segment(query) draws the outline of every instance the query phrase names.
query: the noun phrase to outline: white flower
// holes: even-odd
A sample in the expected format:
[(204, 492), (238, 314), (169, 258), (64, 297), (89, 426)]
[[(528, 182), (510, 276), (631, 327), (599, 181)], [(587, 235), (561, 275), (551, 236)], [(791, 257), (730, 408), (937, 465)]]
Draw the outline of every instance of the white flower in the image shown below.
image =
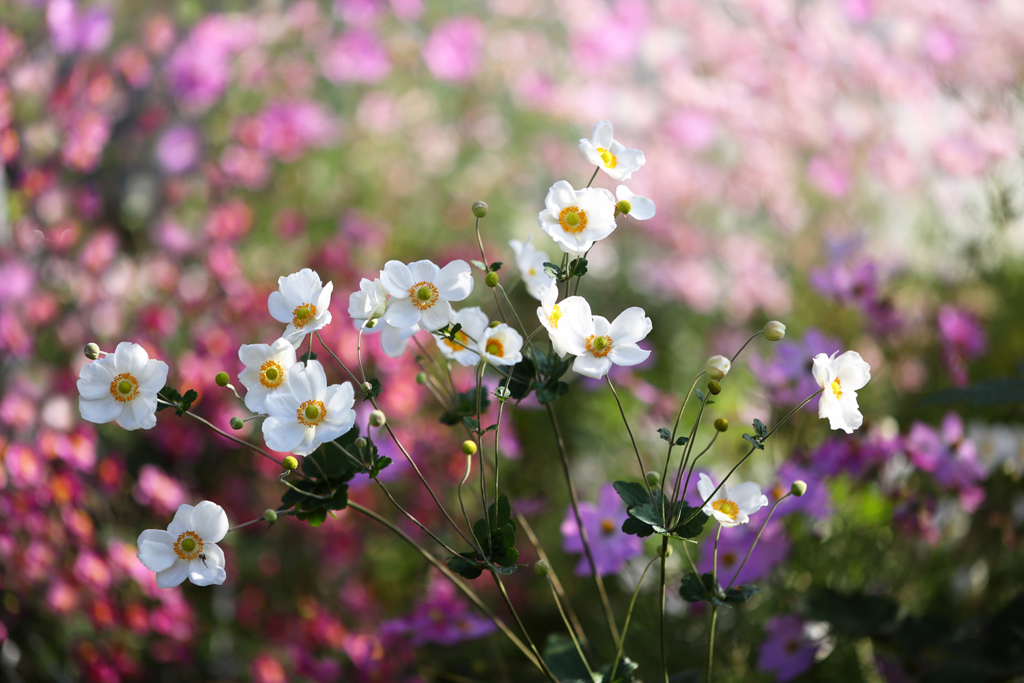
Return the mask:
[(560, 357), (564, 357), (569, 351), (567, 346), (568, 324), (561, 324), (566, 311), (579, 307), (585, 308), (585, 313), (579, 314), (590, 316), (589, 306), (582, 297), (569, 297), (557, 304), (558, 286), (553, 282), (542, 292), (541, 301), (541, 306), (537, 308), (538, 319), (547, 331), (554, 350)]
[(266, 443), (273, 450), (304, 455), (311, 453), (322, 443), (333, 440), (350, 430), (355, 421), (354, 393), (351, 383), (327, 386), (325, 371), (318, 361), (309, 361), (308, 365), (296, 364), (290, 369), (283, 392), (276, 392), (267, 399), (265, 405), (268, 416), (262, 427)]
[(616, 193), (617, 205), (622, 202), (627, 202), (630, 207), (626, 214), (637, 220), (646, 220), (651, 218), (655, 215), (656, 209), (654, 202), (646, 197), (634, 194), (626, 185), (619, 185), (616, 189)]
[(577, 357), (572, 367), (575, 372), (596, 379), (601, 379), (608, 373), (613, 363), (622, 366), (633, 366), (646, 360), (652, 352), (638, 348), (636, 343), (644, 338), (652, 329), (652, 323), (640, 307), (632, 307), (624, 311), (611, 323), (601, 316), (592, 316), (588, 302), (583, 302), (567, 309), (563, 307), (562, 323), (569, 326), (564, 341), (569, 352)]
[(281, 391), (290, 370), (297, 360), (295, 348), (289, 340), (283, 337), (275, 341), (272, 345), (260, 344), (242, 345), (237, 355), (246, 368), (237, 376), (247, 391), (244, 400), (246, 407), (254, 413), (265, 413), (265, 404), (268, 397), (275, 392)]
[[(387, 302), (387, 293), (381, 280), (377, 278), (372, 281), (363, 277), (360, 282), (360, 290), (352, 293), (349, 299), (349, 315), (355, 323), (357, 329), (363, 327), (364, 321), (376, 320), (382, 316), (386, 310)], [(373, 327), (367, 328), (367, 332), (373, 331)]]
[(450, 324), (453, 312), (449, 302), (465, 300), (472, 291), (474, 284), (470, 267), (464, 260), (454, 260), (442, 269), (427, 259), (407, 264), (394, 260), (386, 263), (380, 277), (386, 290), (393, 298), (389, 303), (383, 320), (395, 327), (406, 328), (418, 324), (427, 331), (434, 331)]
[(310, 269), (306, 268), (287, 276), (279, 277), (279, 291), (271, 293), (268, 300), (269, 313), (274, 319), (287, 325), (282, 337), (288, 339), (297, 349), (306, 334), (319, 330), (331, 322), (332, 316), (328, 309), (334, 284), (330, 281), (324, 287), (318, 274)]
[(538, 300), (542, 298), (543, 290), (554, 281), (544, 270), (544, 262), (550, 262), (549, 256), (544, 252), (538, 250), (530, 243), (532, 238), (528, 238), (525, 243), (518, 240), (510, 240), (509, 244), (514, 252), (516, 262), (529, 295)]
[(523, 343), (523, 338), (519, 333), (506, 324), (502, 323), (494, 327), (488, 327), (478, 342), (478, 349), (483, 359), (494, 365), (505, 366), (514, 365), (522, 360), (521, 350)]
[(706, 367), (706, 373), (709, 378), (713, 380), (719, 380), (725, 377), (731, 369), (731, 361), (727, 358), (721, 355), (712, 356), (707, 362)]
[(556, 243), (563, 252), (582, 257), (595, 243), (611, 234), (617, 227), (614, 219), (615, 199), (609, 190), (590, 188), (577, 191), (565, 180), (557, 182), (550, 188), (545, 200), (545, 210), (538, 215), (538, 224)]
[(835, 353), (830, 357), (823, 353), (816, 355), (813, 360), (813, 375), (817, 383), (824, 389), (819, 404), (819, 418), (828, 418), (832, 429), (841, 429), (850, 434), (862, 425), (863, 419), (857, 403), (857, 390), (861, 389), (870, 379), (870, 367), (856, 351), (847, 351), (837, 358)]
[(702, 510), (708, 515), (715, 518), (724, 527), (732, 527), (749, 522), (749, 516), (768, 504), (768, 499), (761, 491), (759, 485), (753, 482), (744, 482), (731, 489), (727, 485), (723, 485), (718, 491), (716, 500), (711, 501), (711, 497), (716, 488), (711, 479), (705, 473), (700, 473), (697, 487), (702, 500), (709, 501)]
[(203, 501), (195, 506), (181, 504), (167, 530), (152, 529), (143, 531), (138, 538), (138, 558), (147, 569), (156, 572), (157, 587), (168, 588), (178, 586), (187, 578), (194, 584), (202, 586), (223, 584), (226, 578), (224, 553), (217, 544), (227, 533), (229, 526), (226, 513), (221, 506), (209, 501)]
[(115, 421), (125, 430), (150, 429), (156, 425), (157, 394), (165, 385), (169, 366), (161, 361), (150, 359), (145, 349), (140, 345), (128, 342), (120, 342), (114, 353), (82, 366), (77, 384), (80, 395), (79, 406), (83, 419), (100, 424)]
[(407, 348), (409, 339), (422, 329), (417, 325), (413, 325), (409, 327), (402, 328), (398, 328), (386, 323), (379, 323), (373, 330), (380, 329), (381, 345), (383, 352), (391, 358), (398, 358), (402, 356)]
[(458, 323), (462, 326), (455, 336), (459, 343), (455, 343), (444, 337), (435, 337), (438, 348), (445, 357), (454, 360), (463, 366), (468, 367), (476, 365), (479, 360), (479, 356), (476, 350), (477, 344), (483, 337), (484, 332), (488, 328), (489, 320), (486, 314), (478, 307), (469, 307), (456, 312), (453, 317), (452, 324)]
[(606, 172), (612, 178), (619, 181), (628, 180), (634, 171), (638, 170), (645, 162), (644, 152), (634, 149), (627, 149), (620, 143), (613, 139), (613, 127), (610, 121), (599, 121), (595, 126), (591, 139), (581, 139), (578, 146), (589, 162), (594, 164)]

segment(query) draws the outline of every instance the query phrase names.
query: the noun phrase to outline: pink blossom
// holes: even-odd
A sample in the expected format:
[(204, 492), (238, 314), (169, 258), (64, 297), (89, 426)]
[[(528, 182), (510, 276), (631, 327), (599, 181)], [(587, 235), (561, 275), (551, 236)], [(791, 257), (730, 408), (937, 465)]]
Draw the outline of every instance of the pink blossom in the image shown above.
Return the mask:
[(132, 492), (135, 499), (139, 504), (152, 507), (154, 514), (159, 515), (165, 515), (173, 513), (183, 503), (187, 502), (188, 493), (177, 480), (169, 476), (156, 466), (151, 464), (146, 464), (140, 469), (139, 478)]
[(478, 19), (463, 16), (445, 20), (435, 26), (422, 50), (422, 56), (428, 68), (435, 78), (442, 81), (465, 81), (476, 75), (480, 65), (480, 52), (484, 39), (484, 27)]
[(384, 79), (391, 72), (391, 63), (384, 45), (371, 33), (357, 29), (351, 29), (336, 40), (321, 59), (321, 67), (325, 77), (336, 83), (353, 82), (376, 83)]

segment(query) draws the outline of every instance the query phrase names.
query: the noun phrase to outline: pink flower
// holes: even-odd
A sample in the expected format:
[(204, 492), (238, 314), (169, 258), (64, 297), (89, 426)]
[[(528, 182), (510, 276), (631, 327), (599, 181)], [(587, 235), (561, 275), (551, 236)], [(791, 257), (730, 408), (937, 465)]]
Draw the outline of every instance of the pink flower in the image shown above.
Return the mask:
[(435, 78), (442, 81), (463, 81), (471, 78), (478, 72), (480, 57), (479, 53), (484, 39), (484, 27), (478, 20), (468, 17), (456, 17), (442, 22), (435, 27), (423, 48), (422, 55), (428, 68)]
[(373, 34), (360, 30), (350, 30), (338, 39), (328, 50), (320, 63), (324, 76), (335, 83), (353, 82), (376, 83), (384, 79), (391, 72), (391, 64), (386, 49)]

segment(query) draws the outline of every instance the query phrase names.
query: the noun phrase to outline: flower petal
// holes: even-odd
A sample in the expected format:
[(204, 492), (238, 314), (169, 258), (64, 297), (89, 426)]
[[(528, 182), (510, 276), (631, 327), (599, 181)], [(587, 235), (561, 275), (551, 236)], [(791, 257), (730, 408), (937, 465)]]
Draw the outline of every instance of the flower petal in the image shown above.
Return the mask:
[(454, 260), (441, 269), (434, 281), (441, 298), (450, 301), (461, 301), (467, 298), (473, 291), (474, 283), (470, 266), (464, 260)]
[(590, 139), (579, 139), (579, 148), (588, 162), (596, 166), (602, 167), (604, 166), (603, 161), (594, 144)]
[(157, 420), (156, 416), (157, 404), (156, 394), (150, 395), (141, 394), (129, 403), (130, 408), (138, 425), (143, 429), (152, 429), (156, 424)]
[(167, 363), (157, 360), (150, 360), (144, 367), (137, 379), (140, 389), (145, 392), (150, 392), (155, 395), (165, 386), (169, 369)]
[(594, 127), (591, 139), (595, 147), (599, 147), (607, 150), (611, 149), (613, 141), (613, 124), (609, 121), (599, 121)]
[(699, 478), (697, 484), (697, 488), (702, 500), (708, 500), (714, 491), (715, 489), (715, 485), (707, 474), (703, 473), (699, 473)]
[[(274, 417), (269, 417), (263, 422), (262, 429), (264, 440), (270, 449), (281, 452), (293, 452), (302, 442), (305, 437), (308, 428), (297, 421), (293, 415), (291, 421), (287, 421)], [(274, 397), (267, 400), (269, 405)]]
[(613, 335), (613, 344), (608, 356), (612, 363), (624, 367), (634, 366), (645, 361), (650, 357), (651, 351), (642, 349), (635, 344), (620, 344), (615, 340)]
[(601, 379), (607, 374), (611, 367), (611, 361), (606, 357), (597, 358), (589, 353), (577, 356), (573, 364), (572, 369), (577, 373), (595, 379)]
[(172, 566), (156, 574), (156, 583), (159, 588), (170, 588), (178, 586), (188, 577), (189, 569), (189, 561), (177, 558)]
[(194, 509), (192, 505), (185, 504), (181, 504), (175, 514), (171, 522), (168, 526), (167, 531), (176, 537), (186, 531), (192, 530), (191, 523), (191, 514)]
[(834, 365), (836, 376), (839, 380), (843, 391), (851, 390), (855, 391), (863, 388), (870, 379), (870, 367), (856, 351), (847, 351), (835, 359)]
[(223, 539), (229, 527), (227, 516), (222, 507), (210, 501), (203, 501), (195, 506), (190, 517), (192, 529), (200, 536), (204, 543), (216, 543)]
[(420, 322), (420, 312), (408, 298), (408, 297), (399, 299), (395, 298), (390, 300), (383, 318), (386, 323), (396, 328), (408, 328)]
[(381, 333), (381, 347), (384, 353), (392, 358), (398, 358), (403, 355), (407, 347), (409, 339), (419, 330), (419, 326), (400, 328), (384, 323), (384, 328)]
[(176, 537), (166, 530), (150, 529), (142, 532), (138, 538), (137, 543), (138, 550), (137, 556), (142, 564), (151, 571), (158, 572), (168, 569), (178, 558), (173, 548)]
[(407, 265), (397, 260), (391, 260), (386, 263), (384, 268), (380, 273), (381, 280), (387, 293), (394, 297), (405, 298), (409, 297), (409, 291), (415, 282), (412, 273)]
[(431, 307), (420, 312), (420, 326), (427, 331), (435, 331), (449, 324), (453, 314), (451, 306), (446, 300), (440, 299)]
[[(120, 416), (115, 420), (118, 425), (127, 431), (132, 431), (143, 428), (143, 424), (137, 418), (131, 404), (126, 402)], [(155, 413), (154, 415), (154, 425), (155, 423)]]
[(103, 424), (111, 422), (119, 418), (126, 405), (117, 401), (109, 394), (109, 387), (108, 393), (106, 398), (91, 400), (81, 397), (79, 403), (80, 412), (84, 420), (98, 424)]
[(290, 323), (294, 317), (294, 307), (290, 307), (283, 294), (279, 291), (275, 291), (270, 294), (268, 298), (268, 309), (271, 317), (279, 322), (286, 323)]
[(329, 307), (333, 290), (333, 282), (328, 282), (320, 291), (314, 302), (312, 302), (316, 307), (318, 311), (318, 315), (329, 315)]
[(620, 313), (611, 324), (608, 334), (612, 337), (614, 343), (633, 344), (645, 338), (652, 331), (652, 322), (641, 307), (631, 307)]
[(112, 398), (110, 391), (110, 385), (115, 377), (106, 366), (107, 362), (95, 361), (83, 365), (80, 370), (80, 374), (77, 383), (77, 388), (82, 398), (89, 399)]
[(428, 259), (425, 259), (409, 263), (408, 266), (412, 279), (413, 284), (424, 282), (436, 283), (439, 275), (440, 269), (437, 265)]
[[(834, 379), (832, 367), (832, 360), (824, 353), (819, 353), (813, 359), (812, 373), (815, 380), (820, 387), (826, 388)], [(819, 417), (825, 417), (820, 414)]]
[(758, 484), (754, 482), (743, 482), (730, 491), (730, 498), (738, 506), (740, 510), (748, 515), (760, 509), (763, 505), (767, 505), (767, 498), (763, 496), (760, 488)]

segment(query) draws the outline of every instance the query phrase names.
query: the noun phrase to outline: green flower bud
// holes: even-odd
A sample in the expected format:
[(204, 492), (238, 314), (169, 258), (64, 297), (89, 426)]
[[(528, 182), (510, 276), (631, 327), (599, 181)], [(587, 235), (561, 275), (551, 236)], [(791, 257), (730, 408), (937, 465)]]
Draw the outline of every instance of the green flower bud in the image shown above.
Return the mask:
[(373, 388), (370, 382), (363, 382), (360, 386), (361, 390), (364, 392), (371, 392)]
[(472, 212), (475, 217), (480, 218), (484, 218), (487, 214), (489, 206), (485, 202), (481, 201), (477, 201), (472, 204)]
[(487, 274), (485, 278), (485, 282), (486, 286), (493, 288), (497, 286), (499, 282), (499, 277), (497, 273), (492, 271)]
[(495, 328), (502, 324), (504, 324), (499, 320), (494, 320), (489, 323), (489, 327), (491, 328)]
[(467, 456), (471, 456), (476, 454), (478, 450), (477, 444), (471, 440), (467, 440), (463, 442), (461, 448), (462, 452)]
[(272, 509), (267, 509), (264, 513), (263, 517), (267, 521), (271, 523), (276, 522), (278, 518), (276, 511)]
[(386, 416), (383, 411), (379, 410), (375, 410), (370, 413), (369, 418), (369, 424), (374, 427), (379, 427), (383, 426), (386, 422)]
[(617, 202), (616, 207), (620, 213), (625, 215), (630, 213), (632, 207), (629, 201), (625, 200), (621, 200)]
[(540, 560), (534, 564), (534, 568), (535, 574), (540, 577), (547, 577), (551, 571), (551, 567), (550, 563), (546, 560)]
[(709, 391), (712, 395), (717, 395), (721, 393), (721, 387), (720, 383), (716, 380), (709, 380), (707, 387)]
[(420, 385), (425, 385), (427, 381), (427, 376), (425, 372), (419, 372), (415, 378), (416, 383)]
[(370, 319), (365, 323), (365, 327), (368, 329), (373, 328), (377, 325), (377, 320), (375, 319)]
[(93, 360), (98, 359), (100, 352), (99, 346), (95, 343), (88, 343), (84, 349), (84, 354), (88, 359)]
[(728, 420), (725, 418), (719, 418), (714, 421), (714, 425), (715, 429), (719, 432), (724, 432), (728, 430), (729, 426)]
[(799, 497), (803, 496), (807, 490), (807, 483), (801, 480), (797, 480), (792, 483), (791, 487), (791, 491), (792, 495)]
[(236, 416), (231, 418), (229, 423), (232, 429), (237, 430), (241, 430), (244, 425), (244, 421)]
[(215, 383), (220, 387), (226, 387), (230, 381), (230, 377), (227, 372), (223, 372), (216, 373), (215, 379)]
[(776, 321), (769, 321), (764, 327), (764, 335), (767, 340), (772, 341), (778, 341), (784, 338), (786, 330), (785, 326), (782, 322)]
[(288, 456), (283, 459), (282, 464), (283, 468), (288, 471), (294, 470), (298, 467), (298, 463), (297, 459), (293, 456)]
[(657, 547), (657, 555), (660, 557), (664, 556), (666, 559), (672, 555), (673, 551), (673, 546), (665, 544), (667, 545)]
[(655, 471), (651, 471), (646, 474), (646, 480), (649, 486), (654, 487), (660, 486), (661, 480), (661, 474)]

